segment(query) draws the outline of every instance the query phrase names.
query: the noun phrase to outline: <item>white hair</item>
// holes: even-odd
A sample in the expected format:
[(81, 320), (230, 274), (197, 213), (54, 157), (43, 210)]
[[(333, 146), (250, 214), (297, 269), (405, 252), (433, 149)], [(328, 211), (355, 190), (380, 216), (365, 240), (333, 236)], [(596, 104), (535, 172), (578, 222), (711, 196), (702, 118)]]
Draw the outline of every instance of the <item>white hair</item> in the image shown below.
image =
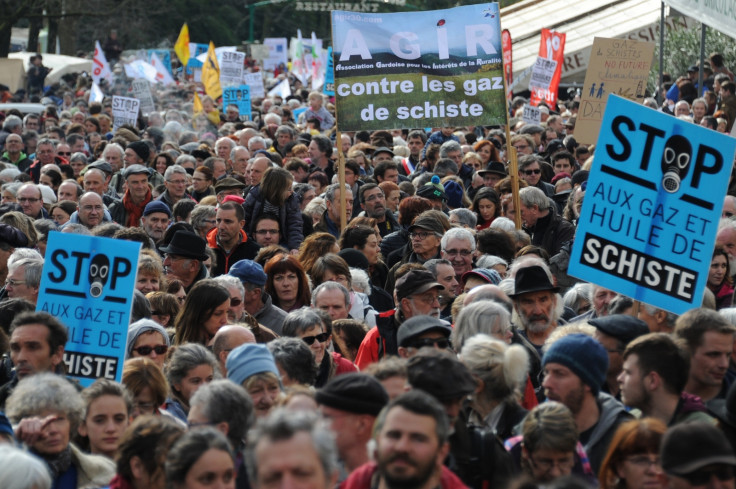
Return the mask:
[(366, 271), (358, 268), (354, 268), (350, 267), (351, 279), (351, 283), (353, 291), (363, 293), (369, 297), (371, 293), (371, 289), (368, 275)]

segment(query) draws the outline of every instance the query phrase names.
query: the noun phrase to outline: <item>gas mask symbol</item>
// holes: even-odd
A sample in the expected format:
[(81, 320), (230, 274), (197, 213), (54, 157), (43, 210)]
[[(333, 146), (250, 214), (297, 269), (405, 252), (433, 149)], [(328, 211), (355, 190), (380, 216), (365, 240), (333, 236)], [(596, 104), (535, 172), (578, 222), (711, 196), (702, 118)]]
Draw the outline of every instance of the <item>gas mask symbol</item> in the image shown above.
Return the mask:
[(663, 173), (662, 186), (664, 190), (670, 193), (674, 193), (678, 191), (680, 187), (681, 181), (687, 174), (691, 157), (692, 149), (690, 143), (685, 137), (678, 135), (673, 135), (667, 142), (663, 151), (661, 164)]
[(95, 298), (99, 297), (102, 293), (107, 280), (110, 268), (109, 260), (105, 255), (99, 254), (92, 259), (89, 270), (90, 291), (90, 295)]

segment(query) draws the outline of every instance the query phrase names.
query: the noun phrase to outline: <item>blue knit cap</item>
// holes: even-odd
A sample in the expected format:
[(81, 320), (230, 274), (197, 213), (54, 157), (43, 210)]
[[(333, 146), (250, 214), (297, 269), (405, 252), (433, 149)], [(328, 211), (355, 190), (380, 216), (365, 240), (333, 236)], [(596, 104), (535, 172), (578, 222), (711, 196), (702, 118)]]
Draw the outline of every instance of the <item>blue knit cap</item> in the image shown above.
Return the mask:
[(604, 347), (592, 337), (584, 334), (570, 334), (554, 342), (545, 353), (542, 361), (543, 367), (550, 363), (558, 363), (568, 368), (580, 378), (585, 384), (589, 386), (593, 394), (597, 396), (605, 380), (608, 367), (608, 356)]
[(463, 190), (461, 186), (456, 182), (449, 179), (444, 185), (445, 192), (447, 196), (448, 200), (448, 206), (453, 209), (463, 207), (462, 196), (463, 198)]
[(262, 344), (246, 343), (232, 350), (228, 356), (226, 362), (226, 366), (228, 374), (228, 378), (240, 386), (247, 379), (256, 374), (267, 372), (271, 372), (280, 378), (280, 374), (276, 366), (274, 358), (266, 345)]

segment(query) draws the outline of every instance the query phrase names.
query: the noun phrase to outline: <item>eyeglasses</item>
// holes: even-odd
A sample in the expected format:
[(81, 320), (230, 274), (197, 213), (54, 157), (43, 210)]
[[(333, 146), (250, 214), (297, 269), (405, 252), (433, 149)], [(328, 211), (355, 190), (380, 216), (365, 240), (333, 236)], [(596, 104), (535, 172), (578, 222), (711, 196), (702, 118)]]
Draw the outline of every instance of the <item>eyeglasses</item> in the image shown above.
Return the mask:
[(541, 174), (541, 169), (536, 169), (532, 170), (524, 170), (524, 174), (528, 176), (534, 174), (538, 175)]
[(411, 342), (410, 347), (419, 349), (425, 347), (436, 347), (442, 349), (450, 349), (452, 346), (451, 340), (444, 338), (425, 338), (421, 339), (418, 339)]
[(435, 303), (435, 302), (439, 302), (439, 295), (426, 295), (424, 296), (414, 296), (410, 297), (410, 300), (418, 300), (428, 305), (431, 305)]
[(72, 153), (70, 152), (58, 152), (58, 155), (63, 156), (71, 156)]
[(133, 349), (133, 351), (137, 352), (138, 354), (143, 356), (147, 356), (154, 352), (158, 355), (164, 355), (168, 350), (168, 345), (157, 345), (155, 346), (141, 346)]
[(35, 203), (41, 200), (42, 199), (36, 198), (20, 198), (19, 197), (18, 202), (23, 203)]
[(409, 235), (410, 239), (413, 239), (418, 238), (421, 240), (423, 240), (430, 236), (438, 236), (437, 233), (429, 232), (410, 232)]
[(20, 281), (12, 279), (9, 279), (5, 281), (5, 287), (17, 287), (17, 286), (26, 284), (26, 281)]
[(556, 466), (563, 472), (569, 471), (574, 467), (575, 461), (573, 457), (571, 457), (562, 460), (544, 459), (535, 460), (533, 456), (529, 455), (529, 459), (534, 466), (539, 470), (545, 473), (550, 471)]
[(256, 234), (261, 235), (266, 235), (270, 234), (274, 235), (279, 234), (279, 231), (276, 229), (262, 229), (256, 231)]
[(678, 476), (688, 481), (692, 486), (705, 486), (712, 478), (714, 476), (721, 481), (727, 481), (734, 478), (734, 470), (732, 466), (726, 465), (716, 465), (698, 470), (689, 474), (682, 475)]
[(654, 457), (654, 459), (650, 459), (650, 457), (646, 455), (640, 455), (636, 456), (631, 456), (626, 458), (625, 460), (630, 463), (639, 467), (646, 468), (653, 465), (657, 467), (661, 465), (659, 457)]
[(232, 297), (230, 299), (230, 306), (232, 307), (236, 307), (242, 304), (243, 301), (241, 299)]
[(733, 214), (735, 213), (729, 212), (724, 212), (723, 214), (727, 217), (729, 218), (735, 215)]
[(323, 343), (329, 339), (331, 335), (329, 334), (331, 333), (323, 333), (313, 336), (307, 336), (300, 338), (308, 345), (312, 345), (316, 339), (319, 343)]
[(457, 250), (451, 249), (453, 250), (445, 250), (444, 253), (449, 256), (455, 256), (459, 255), (464, 257), (468, 257), (472, 255), (473, 252), (470, 250)]

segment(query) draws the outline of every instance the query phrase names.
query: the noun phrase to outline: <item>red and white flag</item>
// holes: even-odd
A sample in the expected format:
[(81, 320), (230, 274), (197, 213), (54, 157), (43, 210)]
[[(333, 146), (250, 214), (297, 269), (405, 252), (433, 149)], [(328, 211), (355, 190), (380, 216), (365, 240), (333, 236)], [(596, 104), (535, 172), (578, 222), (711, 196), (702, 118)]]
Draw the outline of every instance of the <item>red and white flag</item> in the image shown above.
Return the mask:
[(156, 77), (155, 81), (158, 83), (161, 83), (166, 86), (172, 84), (176, 84), (173, 78), (170, 74), (165, 66), (154, 52), (151, 55), (151, 64), (156, 70)]
[(112, 83), (112, 72), (98, 41), (96, 41), (92, 68), (92, 78), (94, 83), (99, 84), (101, 79), (105, 79), (110, 83)]

